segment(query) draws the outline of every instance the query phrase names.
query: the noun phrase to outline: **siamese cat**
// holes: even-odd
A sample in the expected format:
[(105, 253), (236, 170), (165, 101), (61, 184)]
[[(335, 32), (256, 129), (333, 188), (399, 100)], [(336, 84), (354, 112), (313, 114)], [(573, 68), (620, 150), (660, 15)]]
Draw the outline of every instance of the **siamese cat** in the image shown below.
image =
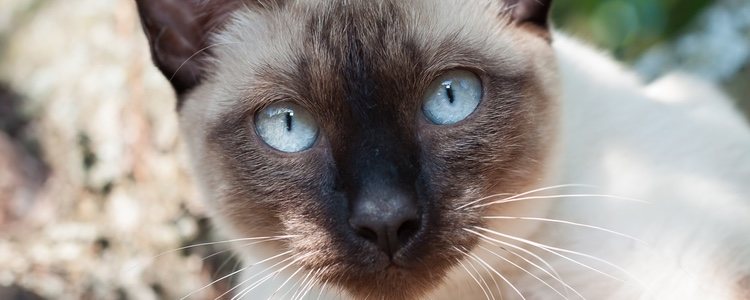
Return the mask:
[(728, 99), (709, 84), (676, 73), (648, 85), (608, 56), (551, 29), (548, 19), (550, 0), (246, 0), (136, 0), (155, 63), (176, 90), (182, 135), (188, 145), (196, 177), (217, 226), (231, 240), (246, 266), (220, 280), (235, 280), (234, 288), (221, 298), (238, 299), (750, 299), (750, 129)]

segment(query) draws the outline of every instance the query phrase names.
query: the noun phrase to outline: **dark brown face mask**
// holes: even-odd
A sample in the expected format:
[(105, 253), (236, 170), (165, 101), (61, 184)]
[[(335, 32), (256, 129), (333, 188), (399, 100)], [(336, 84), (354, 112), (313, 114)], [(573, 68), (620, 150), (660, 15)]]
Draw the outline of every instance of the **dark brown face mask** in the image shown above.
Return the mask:
[[(318, 279), (339, 285), (356, 295), (389, 298), (407, 298), (421, 294), (438, 284), (462, 253), (450, 249), (472, 249), (478, 240), (461, 229), (483, 224), (483, 209), (458, 209), (465, 204), (501, 190), (509, 192), (518, 191), (538, 180), (547, 149), (552, 111), (548, 92), (534, 67), (511, 64), (491, 46), (491, 36), (463, 36), (460, 30), (432, 41), (408, 29), (413, 25), (411, 6), (395, 1), (332, 2), (322, 6), (280, 2), (262, 6), (249, 2), (231, 1), (137, 0), (156, 65), (172, 83), (181, 101), (211, 101), (194, 97), (194, 91), (209, 94), (220, 85), (220, 63), (210, 63), (223, 58), (212, 49), (212, 36), (221, 34), (236, 10), (245, 9), (263, 11), (270, 15), (297, 14), (303, 16), (292, 25), (305, 34), (293, 43), (299, 47), (252, 66), (245, 86), (226, 83), (225, 89), (236, 88), (246, 101), (237, 101), (199, 131), (206, 134), (200, 141), (203, 171), (216, 175), (207, 186), (220, 196), (210, 200), (235, 231), (244, 234), (281, 234), (301, 236), (284, 243), (282, 247), (308, 255), (298, 263), (316, 272)], [(547, 15), (550, 1), (509, 1), (492, 21), (496, 30), (516, 30), (519, 41), (535, 40), (548, 47)], [(283, 144), (298, 135), (313, 141), (300, 148)], [(526, 62), (549, 53), (547, 48), (540, 54), (529, 53)]]

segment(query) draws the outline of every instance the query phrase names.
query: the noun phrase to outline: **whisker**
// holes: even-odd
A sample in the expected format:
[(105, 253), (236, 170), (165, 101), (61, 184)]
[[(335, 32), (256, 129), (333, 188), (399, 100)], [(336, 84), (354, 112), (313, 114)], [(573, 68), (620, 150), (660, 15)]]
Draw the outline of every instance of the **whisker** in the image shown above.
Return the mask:
[[(573, 259), (546, 248), (537, 246), (532, 244), (528, 244), (537, 248), (554, 255), (560, 257), (573, 263), (600, 274), (609, 278), (621, 282), (626, 281), (622, 279), (604, 272)], [(496, 239), (486, 237), (489, 239), (496, 242), (501, 243), (503, 242)], [(485, 230), (484, 227), (480, 229)]]
[(521, 217), (499, 216), (488, 216), (482, 218), (489, 219), (494, 219), (517, 220), (538, 221), (542, 222), (555, 223), (575, 226), (598, 230), (609, 233), (632, 240), (641, 244), (645, 246), (650, 246), (646, 242), (642, 240), (627, 234), (622, 233), (612, 230), (597, 226), (579, 223), (570, 221), (551, 219), (547, 218), (529, 217)]
[(497, 281), (489, 269), (485, 266), (480, 264), (480, 268), (481, 266), (490, 276), (491, 280), (492, 280), (501, 299), (503, 299), (503, 294), (502, 289)]
[(651, 202), (643, 200), (627, 197), (603, 194), (569, 194), (565, 195), (560, 195), (538, 196), (533, 196), (517, 198), (512, 197), (500, 200), (478, 205), (473, 206), (472, 209), (484, 207), (492, 205), (501, 204), (524, 201), (542, 199), (553, 199), (576, 198), (605, 198), (619, 200), (630, 201), (645, 204), (650, 204)]
[[(274, 238), (267, 240), (248, 243), (238, 246), (241, 248), (248, 247), (254, 245), (272, 241), (276, 241), (284, 239), (282, 238)], [(202, 258), (201, 261), (204, 261), (209, 259), (220, 254), (232, 251), (231, 249), (227, 249), (212, 254)]]
[[(504, 251), (509, 253), (519, 258), (525, 262), (533, 266), (552, 278), (566, 288), (566, 295), (568, 290), (572, 291), (578, 296), (583, 299), (587, 299), (575, 289), (564, 281), (562, 279), (559, 274), (555, 273), (554, 275), (547, 270), (548, 269), (543, 268), (525, 257), (515, 252), (504, 247), (499, 246), (499, 248)], [(498, 246), (495, 242), (491, 241), (486, 238), (482, 237), (482, 239), (496, 246)], [(514, 246), (514, 245), (502, 242), (507, 245)]]
[[(270, 266), (247, 279), (233, 287), (215, 299), (217, 300), (222, 298), (234, 290), (245, 284), (256, 277), (273, 268), (290, 260), (293, 260), (295, 256), (291, 256), (271, 266)], [(242, 271), (250, 269), (252, 266), (240, 270)], [(289, 251), (284, 253), (289, 253), (293, 251), (291, 251)], [(291, 265), (291, 263), (287, 265), (287, 266)], [(259, 264), (254, 264), (257, 265)], [(275, 273), (270, 273), (273, 274)]]
[[(482, 290), (486, 297), (486, 299), (490, 299), (490, 298), (485, 288), (480, 282), (469, 270), (463, 263), (460, 259), (456, 259), (456, 260), (459, 264), (475, 282), (480, 288)], [(457, 251), (458, 249), (454, 247)]]
[[(540, 188), (533, 190), (514, 195), (510, 197), (504, 199), (511, 199), (516, 197), (520, 197), (531, 194), (539, 192), (551, 190), (556, 189), (572, 187), (589, 187), (593, 188), (596, 187), (591, 185), (577, 184), (565, 184), (561, 185), (558, 185)], [(490, 195), (468, 203), (456, 208), (460, 210), (469, 206), (485, 200), (501, 196), (513, 195), (508, 193), (502, 193), (500, 194)]]
[[(510, 243), (494, 239), (488, 236), (467, 228), (464, 228), (465, 231), (469, 232), (478, 236), (483, 239), (492, 243), (498, 243), (507, 246), (525, 253), (540, 261), (543, 264), (554, 274), (554, 277), (562, 281), (562, 278), (553, 266), (544, 259), (535, 253), (521, 247), (514, 245)], [(518, 255), (522, 258), (524, 257)], [(507, 249), (504, 250), (508, 251)]]
[[(270, 280), (275, 277), (278, 273), (274, 272), (273, 272), (261, 278), (241, 291), (241, 292), (231, 298), (230, 300), (237, 300), (245, 298), (251, 291), (260, 286), (269, 280)], [(287, 265), (284, 267), (287, 267), (293, 265), (293, 261)]]
[[(494, 294), (491, 288), (488, 283), (484, 278), (484, 277), (481, 272), (477, 269), (471, 261), (468, 261), (470, 267), (475, 271), (477, 275), (480, 280), (484, 285), (486, 287), (491, 299), (495, 300)], [(480, 263), (480, 267), (482, 267), (486, 270), (486, 267)], [(463, 250), (467, 252), (465, 253), (469, 253), (469, 251), (465, 249)]]
[(207, 46), (197, 51), (189, 57), (182, 63), (178, 67), (173, 74), (169, 79), (170, 82), (174, 79), (182, 68), (189, 62), (194, 58), (200, 54), (212, 48), (220, 46), (243, 44), (240, 42), (227, 42), (225, 43), (218, 43)]
[(295, 300), (302, 299), (304, 295), (307, 291), (310, 286), (314, 281), (315, 274), (318, 270), (311, 270), (308, 277), (307, 275), (305, 279), (304, 278), (298, 290), (294, 295), (293, 293), (291, 300)]
[[(272, 272), (272, 273), (266, 275), (244, 289), (230, 299), (231, 300), (233, 300), (242, 299), (254, 289), (258, 287), (267, 281), (272, 278), (277, 274), (276, 272)], [(283, 267), (287, 267), (293, 265), (293, 262), (289, 263)], [(245, 283), (244, 281), (241, 285)]]
[[(211, 278), (213, 278), (219, 275), (226, 265), (235, 258), (237, 257), (234, 253), (230, 253), (228, 257), (224, 260), (212, 274)], [(229, 271), (231, 272), (237, 269), (239, 263), (238, 259), (235, 263), (235, 264), (231, 270)]]
[[(238, 294), (230, 300), (241, 299), (251, 291), (261, 285), (266, 281), (274, 277), (279, 274), (286, 269), (301, 260), (309, 256), (309, 254), (305, 254), (307, 255), (300, 256), (296, 258), (292, 257), (288, 258), (290, 259), (294, 258), (294, 260), (278, 270), (271, 273), (251, 285), (242, 292)], [(238, 286), (244, 285), (248, 281), (254, 277), (265, 272), (271, 268), (271, 266), (239, 284)]]
[(310, 292), (315, 285), (315, 279), (319, 274), (322, 270), (322, 268), (320, 268), (316, 270), (316, 271), (310, 279), (306, 286), (303, 289), (303, 293), (299, 296), (298, 300), (303, 300), (306, 295)]
[[(511, 281), (501, 274), (485, 263), (484, 264), (488, 267), (504, 281), (523, 299), (521, 300), (526, 300), (525, 296), (523, 294)], [(476, 259), (480, 259), (479, 258), (474, 255)], [(480, 263), (484, 263), (481, 260)]]
[[(303, 267), (299, 267), (296, 271), (291, 274), (272, 294), (269, 299), (276, 295), (279, 291), (301, 271), (303, 270)], [(282, 300), (296, 285), (296, 284), (289, 288), (291, 289), (281, 296)]]
[(327, 287), (328, 281), (328, 279), (326, 279), (323, 283), (321, 287), (317, 297), (316, 300), (320, 300), (326, 287)]
[(515, 194), (511, 193), (497, 193), (499, 194), (495, 194), (483, 197), (465, 204), (460, 206), (456, 208), (456, 210), (460, 210), (465, 209), (465, 208), (480, 202), (486, 200), (498, 197), (507, 196), (511, 196)]
[[(493, 293), (491, 288), (479, 271), (479, 270), (474, 267), (470, 262), (470, 266), (476, 271), (479, 276), (480, 279), (484, 284), (489, 292), (491, 297), (494, 299), (494, 293)], [(484, 265), (480, 263), (480, 267), (487, 271), (490, 276), (493, 280), (494, 282), (494, 277), (488, 268)], [(500, 295), (502, 295), (502, 290), (496, 282), (495, 283), (497, 287), (497, 290)], [(467, 253), (469, 253), (469, 252), (466, 248), (462, 249)]]
[[(287, 295), (291, 294), (292, 293), (292, 295), (289, 299), (295, 300), (304, 289), (309, 278), (313, 270), (309, 270), (309, 271), (306, 276), (303, 277), (301, 281), (296, 282), (292, 287), (279, 298), (282, 299), (286, 299)], [(295, 292), (293, 293), (292, 292), (293, 290)]]
[(478, 246), (482, 249), (501, 259), (506, 262), (523, 271), (542, 283), (551, 289), (563, 298), (567, 300), (569, 300), (568, 298), (555, 288), (548, 283), (519, 265), (504, 257), (482, 246)]
[(222, 250), (201, 258), (201, 261), (205, 261), (211, 258), (222, 254), (227, 252), (232, 251), (229, 249), (225, 249), (227, 250)]
[(290, 239), (292, 238), (299, 237), (299, 235), (291, 235), (287, 236), (275, 236), (263, 237), (243, 238), (228, 240), (213, 242), (209, 242), (190, 245), (166, 251), (158, 254), (150, 259), (154, 260), (165, 255), (176, 252), (184, 250), (198, 247), (215, 245), (222, 244), (247, 241), (260, 241), (264, 242), (276, 240)]
[(555, 247), (535, 242), (525, 239), (505, 234), (484, 228), (474, 226), (475, 228), (506, 238), (528, 244), (544, 250), (594, 271), (601, 274), (622, 282), (626, 281), (577, 261), (561, 254), (555, 251), (573, 254), (588, 258), (605, 264), (614, 268), (623, 273), (639, 284), (643, 286), (644, 284), (626, 270), (619, 266), (601, 258), (591, 255), (575, 251)]
[[(312, 272), (312, 270), (311, 269), (308, 273), (307, 271), (307, 276), (302, 277), (302, 281), (298, 280), (291, 286), (290, 286), (288, 291), (279, 297), (279, 298), (284, 299), (286, 299), (286, 296), (294, 290), (294, 294), (292, 294), (292, 300), (295, 297), (304, 284), (305, 282)], [(303, 270), (305, 268), (303, 267), (299, 267), (299, 269), (292, 274), (289, 279), (294, 278), (294, 277), (298, 272)]]
[(522, 300), (526, 300), (526, 299), (522, 293), (518, 290), (516, 286), (511, 283), (508, 279), (489, 265), (482, 261), (481, 259), (470, 253), (463, 253), (466, 255), (471, 258), (472, 256), (476, 261), (478, 258), (478, 262), (484, 264), (494, 273), (498, 276), (510, 286), (522, 299)]
[(288, 251), (283, 253), (282, 253), (266, 259), (257, 263), (251, 265), (233, 272), (218, 279), (213, 281), (197, 290), (194, 291), (179, 299), (184, 300), (197, 293), (221, 281), (251, 268), (255, 265), (261, 264), (266, 262), (291, 253), (293, 251)]
[(518, 7), (518, 6), (517, 2), (516, 4), (507, 5), (507, 6), (502, 8), (500, 14), (506, 13)]
[[(266, 242), (276, 240), (290, 239), (292, 238), (299, 237), (299, 235), (288, 235), (286, 236), (273, 236), (263, 237), (241, 238), (221, 241), (200, 243), (186, 246), (162, 252), (148, 259), (148, 262), (140, 263), (136, 264), (125, 269), (125, 271), (131, 271), (136, 268), (143, 265), (147, 265), (159, 258), (166, 255), (180, 251), (199, 247), (238, 242), (247, 241), (257, 241)], [(203, 259), (204, 260), (213, 256), (213, 254)], [(225, 252), (223, 251), (218, 253)]]

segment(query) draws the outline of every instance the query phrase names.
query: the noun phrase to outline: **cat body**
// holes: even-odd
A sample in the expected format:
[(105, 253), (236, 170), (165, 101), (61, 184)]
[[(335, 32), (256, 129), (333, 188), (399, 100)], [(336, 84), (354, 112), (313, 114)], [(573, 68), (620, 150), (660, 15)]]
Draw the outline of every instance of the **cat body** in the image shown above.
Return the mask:
[(233, 240), (246, 265), (231, 294), (236, 298), (365, 299), (739, 299), (747, 295), (750, 267), (750, 128), (725, 97), (710, 85), (678, 73), (648, 85), (609, 58), (568, 37), (550, 31), (547, 20), (550, 1), (237, 1), (137, 1), (157, 67), (171, 80), (178, 95), (181, 128), (192, 157), (196, 177), (219, 230)]

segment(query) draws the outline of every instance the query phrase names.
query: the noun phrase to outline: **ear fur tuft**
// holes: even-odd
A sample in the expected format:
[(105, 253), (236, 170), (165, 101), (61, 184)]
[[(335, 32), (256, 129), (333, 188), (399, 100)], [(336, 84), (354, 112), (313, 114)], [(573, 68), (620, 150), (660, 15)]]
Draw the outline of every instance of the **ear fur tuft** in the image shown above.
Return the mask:
[(549, 15), (552, 4), (552, 0), (504, 0), (507, 8), (510, 12), (513, 22), (522, 27), (528, 28), (546, 38), (550, 38), (549, 29)]
[(229, 16), (242, 2), (237, 0), (135, 0), (143, 28), (148, 39), (154, 63), (170, 81), (179, 96), (199, 84), (203, 75), (203, 59), (211, 49), (206, 49), (209, 36), (226, 21)]

